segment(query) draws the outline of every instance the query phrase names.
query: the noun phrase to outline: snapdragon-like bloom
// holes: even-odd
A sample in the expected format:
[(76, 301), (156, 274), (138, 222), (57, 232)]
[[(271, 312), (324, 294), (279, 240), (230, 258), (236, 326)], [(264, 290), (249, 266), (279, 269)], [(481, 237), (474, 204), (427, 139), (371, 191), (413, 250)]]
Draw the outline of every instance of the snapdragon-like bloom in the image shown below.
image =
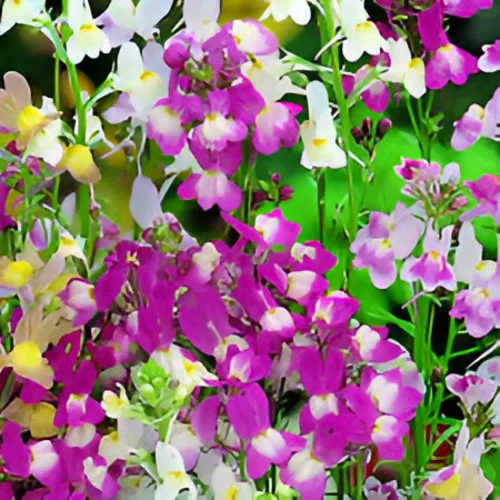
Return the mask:
[(485, 449), (484, 435), (470, 440), (470, 432), (465, 421), (456, 444), (453, 464), (438, 471), (432, 474), (428, 481), (423, 484), (424, 491), (434, 497), (449, 500), (458, 500), (462, 498), (476, 498), (479, 500), (486, 500), (493, 490), (493, 484), (485, 478), (480, 466), (480, 461)]
[(282, 22), (289, 17), (297, 24), (302, 25), (306, 25), (310, 21), (311, 15), (311, 9), (308, 3), (308, 0), (266, 0), (269, 5), (261, 19), (263, 20), (271, 16), (278, 22)]
[(2, 10), (2, 15), (0, 23), (0, 35), (2, 35), (9, 30), (16, 24), (25, 24), (30, 25), (42, 12), (45, 6), (45, 0), (6, 0), (3, 5)]
[(106, 35), (96, 24), (93, 18), (88, 0), (71, 0), (68, 5), (68, 23), (73, 32), (67, 43), (68, 57), (73, 64), (78, 64), (87, 56), (95, 60), (101, 53), (109, 53), (111, 49), (109, 41)]
[(157, 32), (156, 26), (170, 11), (174, 0), (168, 0), (162, 1), (159, 5), (156, 0), (141, 0), (136, 6), (132, 0), (112, 0), (108, 7), (95, 21), (97, 25), (103, 26), (102, 30), (108, 38), (110, 43), (111, 47), (118, 47), (131, 40), (135, 32), (147, 41), (151, 40)]
[(121, 46), (118, 56), (117, 65), (117, 70), (114, 80), (114, 87), (122, 92), (116, 104), (104, 113), (104, 118), (111, 123), (119, 123), (132, 116), (141, 123), (147, 120), (148, 114), (159, 99), (167, 96), (170, 70), (163, 62), (161, 45), (155, 42), (150, 42), (143, 48), (142, 53), (134, 42), (127, 42)]
[(466, 187), (470, 189), (472, 195), (479, 204), (471, 210), (462, 215), (462, 220), (469, 221), (476, 217), (484, 215), (488, 215), (494, 218), (495, 222), (500, 222), (500, 177), (492, 174), (485, 174), (476, 181), (467, 181), (464, 183)]
[(0, 368), (11, 367), (16, 374), (24, 378), (32, 381), (47, 389), (53, 386), (54, 372), (47, 360), (43, 357), (43, 353), (51, 343), (55, 345), (61, 338), (74, 327), (61, 317), (61, 313), (57, 311), (43, 318), (41, 305), (24, 315), (19, 322), (13, 336), (14, 340), (14, 348), (7, 354), (0, 346)]
[(451, 139), (452, 148), (458, 151), (462, 151), (467, 149), (477, 142), (482, 136), (495, 141), (500, 141), (500, 131), (498, 125), (500, 118), (499, 104), (500, 96), (500, 89), (497, 89), (493, 96), (484, 108), (476, 104), (472, 104), (462, 118), (454, 123), (454, 132)]
[(450, 311), (450, 316), (455, 318), (464, 319), (467, 330), (473, 337), (480, 338), (489, 333), (496, 325), (500, 324), (500, 277), (497, 271), (497, 266), (495, 262), (482, 260), (482, 247), (475, 237), (473, 225), (465, 221), (459, 234), (459, 244), (456, 251), (454, 266), (457, 280), (468, 284), (470, 288), (460, 291), (457, 295), (453, 307)]
[(497, 386), (494, 382), (472, 373), (463, 376), (451, 374), (446, 377), (446, 383), (448, 390), (460, 398), (469, 412), (470, 412), (477, 402), (486, 405), (491, 401), (496, 392)]
[(23, 152), (27, 155), (40, 158), (54, 166), (58, 164), (63, 155), (63, 147), (59, 137), (62, 133), (62, 123), (51, 99), (43, 97), (43, 104), (40, 109), (32, 105), (31, 96), (31, 90), (27, 81), (23, 76), (15, 72), (9, 72), (4, 75), (5, 90), (0, 93), (0, 125), (10, 133), (16, 133), (16, 145), (18, 150)]
[(450, 81), (457, 85), (462, 85), (466, 83), (470, 75), (478, 72), (478, 66), (477, 59), (465, 51), (449, 42), (448, 37), (443, 27), (444, 14), (443, 13), (443, 4), (437, 1), (434, 5), (418, 14), (418, 19), (419, 33), (422, 39), (424, 48), (432, 54), (426, 65), (426, 86), (430, 89), (441, 89)]
[(249, 476), (254, 479), (261, 477), (266, 472), (272, 463), (279, 465), (287, 461), (290, 455), (290, 450), (284, 435), (271, 427), (269, 419), (269, 402), (266, 395), (257, 384), (251, 384), (240, 394), (231, 396), (226, 406), (226, 410), (231, 423), (239, 437), (246, 442), (247, 467)]
[(376, 24), (369, 20), (369, 16), (365, 9), (363, 0), (353, 0), (340, 3), (339, 14), (341, 26), (346, 38), (342, 45), (343, 56), (349, 61), (357, 61), (365, 52), (371, 55), (376, 55), (380, 54), (381, 49), (385, 48), (386, 43), (384, 39), (380, 34)]
[(423, 241), (423, 254), (420, 258), (412, 257), (406, 260), (401, 271), (401, 279), (410, 283), (415, 281), (420, 280), (425, 291), (430, 292), (441, 286), (453, 292), (456, 288), (456, 279), (452, 267), (447, 261), (447, 257), (450, 249), (453, 227), (449, 226), (443, 229), (441, 239), (431, 226), (429, 226)]
[(352, 264), (358, 268), (368, 268), (373, 284), (378, 288), (384, 289), (389, 287), (396, 278), (396, 271), (395, 260), (404, 259), (411, 253), (420, 238), (424, 227), (423, 223), (412, 215), (411, 211), (402, 204), (398, 204), (393, 212), (389, 215), (376, 212), (371, 212), (368, 226), (358, 231), (356, 238), (351, 245), (350, 249), (356, 256)]
[(215, 500), (225, 500), (229, 498), (237, 500), (253, 500), (253, 490), (251, 484), (244, 482), (238, 482), (234, 473), (229, 467), (221, 463), (214, 471), (212, 475), (212, 486), (215, 496)]
[(388, 39), (388, 52), (391, 62), (389, 70), (381, 75), (381, 79), (389, 82), (402, 83), (410, 95), (418, 99), (424, 95), (426, 91), (425, 74), (425, 65), (421, 58), (416, 57), (412, 57), (408, 44), (404, 39), (401, 38), (396, 41), (392, 39)]
[(479, 69), (483, 72), (487, 73), (491, 73), (500, 70), (500, 40), (496, 40), (494, 44), (488, 45), (483, 46), (484, 54), (479, 58), (478, 65)]
[(337, 143), (337, 134), (331, 111), (327, 92), (325, 87), (320, 81), (314, 81), (307, 85), (307, 94), (309, 113), (309, 120), (303, 122), (300, 129), (304, 147), (301, 163), (305, 168), (321, 167), (338, 168), (345, 167), (347, 163), (346, 154)]

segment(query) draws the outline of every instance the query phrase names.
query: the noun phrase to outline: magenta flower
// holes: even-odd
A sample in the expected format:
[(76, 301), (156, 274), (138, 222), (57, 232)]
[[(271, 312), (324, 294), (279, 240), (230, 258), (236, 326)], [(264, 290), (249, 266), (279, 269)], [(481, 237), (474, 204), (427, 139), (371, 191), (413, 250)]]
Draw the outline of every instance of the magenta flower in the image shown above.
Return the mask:
[(484, 54), (479, 58), (478, 65), (479, 69), (483, 72), (490, 73), (500, 70), (500, 40), (496, 40), (493, 45), (487, 45), (483, 46)]
[(200, 174), (193, 174), (180, 185), (178, 189), (178, 194), (181, 199), (186, 200), (196, 199), (203, 210), (208, 210), (217, 204), (223, 211), (232, 211), (238, 209), (242, 200), (242, 194), (238, 185), (230, 180), (223, 172), (210, 170), (206, 170)]
[(235, 39), (236, 45), (241, 52), (253, 54), (255, 56), (262, 56), (271, 54), (275, 52), (279, 49), (279, 43), (275, 35), (264, 27), (261, 23), (250, 19), (245, 20), (235, 20), (223, 26), (221, 30), (228, 30)]
[(497, 89), (492, 97), (484, 109), (480, 106), (476, 104), (472, 104), (462, 118), (454, 123), (454, 132), (451, 139), (451, 145), (455, 150), (460, 151), (467, 149), (473, 145), (481, 136), (495, 141), (499, 140), (498, 128), (499, 116), (498, 108), (499, 110), (500, 89)]
[(0, 451), (2, 457), (5, 462), (5, 470), (9, 473), (21, 477), (26, 478), (31, 475), (40, 481), (43, 485), (51, 487), (57, 485), (64, 480), (62, 463), (60, 457), (51, 441), (47, 440), (40, 441), (30, 444), (26, 444), (22, 441), (21, 434), (21, 429), (19, 425), (13, 422), (5, 421), (2, 433), (2, 445)]
[(465, 221), (459, 234), (459, 245), (456, 251), (454, 268), (458, 280), (470, 285), (468, 289), (462, 290), (457, 294), (453, 307), (450, 311), (450, 316), (459, 319), (464, 319), (467, 330), (473, 337), (480, 338), (488, 334), (496, 325), (500, 325), (500, 278), (495, 261), (482, 261), (482, 247), (475, 237), (473, 225)]
[(408, 421), (414, 417), (416, 409), (422, 400), (422, 396), (421, 392), (412, 387), (404, 385), (402, 371), (398, 368), (392, 369), (383, 373), (379, 374), (372, 368), (369, 367), (363, 370), (361, 381), (361, 389), (365, 391), (369, 396), (375, 406), (380, 412), (391, 415), (403, 420)]
[(300, 106), (291, 103), (273, 102), (262, 109), (255, 119), (255, 129), (252, 138), (252, 142), (253, 146), (257, 152), (266, 155), (270, 155), (282, 148), (292, 148), (297, 142), (299, 137), (300, 131), (299, 125), (296, 119), (296, 115), (300, 113), (302, 109)]
[(407, 422), (392, 415), (383, 414), (376, 408), (369, 395), (357, 386), (351, 384), (346, 387), (342, 393), (348, 407), (354, 414), (358, 416), (360, 426), (357, 430), (357, 437), (359, 444), (363, 444), (367, 445), (373, 442), (378, 448), (380, 460), (388, 460), (399, 461), (403, 459), (404, 455), (404, 448), (402, 442), (402, 438), (408, 434), (409, 428)]
[(440, 89), (447, 85), (450, 81), (457, 85), (464, 85), (467, 81), (469, 76), (478, 72), (478, 63), (476, 58), (467, 52), (452, 44), (447, 43), (437, 50), (426, 64), (426, 86), (430, 89)]
[(222, 214), (223, 219), (237, 231), (243, 239), (257, 244), (259, 250), (263, 250), (273, 246), (281, 246), (289, 249), (295, 244), (301, 229), (300, 225), (286, 220), (283, 216), (281, 209), (277, 208), (268, 214), (261, 214), (256, 217), (254, 228), (249, 227), (237, 219), (226, 213)]
[(447, 261), (448, 253), (450, 249), (453, 229), (453, 226), (449, 226), (443, 229), (441, 239), (431, 226), (429, 226), (425, 235), (423, 245), (423, 252), (422, 256), (418, 258), (412, 257), (406, 260), (401, 271), (401, 279), (410, 283), (419, 280), (422, 282), (424, 291), (431, 292), (440, 286), (451, 291), (456, 290), (456, 279), (452, 267)]
[(76, 313), (73, 319), (73, 325), (76, 327), (86, 324), (97, 312), (97, 305), (94, 296), (94, 286), (83, 279), (76, 278), (69, 281), (65, 289), (59, 294), (60, 300)]
[(327, 470), (334, 466), (343, 458), (348, 439), (350, 426), (356, 425), (356, 417), (336, 418), (332, 415), (327, 415), (319, 421), (313, 440), (312, 449), (299, 449), (290, 459), (285, 467), (281, 467), (280, 477), (282, 482), (292, 487), (299, 492), (302, 498), (310, 500), (320, 500), (324, 498), (327, 476)]
[(181, 330), (187, 338), (196, 348), (209, 355), (213, 355), (215, 350), (227, 336), (234, 332), (228, 321), (228, 312), (223, 300), (217, 290), (208, 287), (199, 293), (196, 293), (192, 290), (185, 293), (180, 299), (178, 305), (178, 318)]
[(59, 427), (66, 425), (70, 427), (78, 427), (84, 424), (99, 424), (105, 417), (104, 411), (99, 403), (90, 396), (97, 376), (96, 372), (92, 364), (89, 361), (83, 360), (78, 369), (66, 383), (64, 388), (59, 397), (58, 409), (54, 418), (54, 424)]
[(337, 262), (337, 258), (323, 247), (319, 241), (309, 241), (304, 243), (296, 243), (291, 247), (290, 252), (292, 258), (289, 264), (291, 270), (294, 271), (308, 270), (313, 271), (319, 274), (324, 274), (333, 268)]
[(315, 430), (320, 420), (327, 415), (333, 415), (341, 419), (347, 410), (337, 394), (345, 382), (345, 371), (344, 358), (341, 352), (335, 349), (329, 349), (324, 358), (316, 347), (305, 348), (300, 354), (299, 372), (303, 386), (310, 398), (300, 413), (299, 422), (301, 433), (307, 434)]
[(492, 174), (486, 174), (476, 181), (465, 181), (465, 186), (469, 188), (473, 196), (478, 203), (478, 206), (463, 215), (462, 220), (468, 221), (476, 217), (483, 215), (489, 215), (493, 217), (498, 224), (500, 221), (500, 177)]
[(354, 299), (344, 292), (340, 291), (334, 291), (325, 296), (320, 297), (313, 303), (309, 304), (308, 312), (312, 322), (321, 328), (325, 329), (346, 324), (359, 310), (359, 304), (358, 300)]
[(147, 132), (149, 138), (157, 142), (161, 150), (165, 155), (172, 156), (178, 155), (185, 146), (187, 139), (187, 135), (183, 127), (182, 119), (178, 111), (178, 107), (171, 98), (166, 98), (158, 101), (148, 115)]
[(497, 390), (497, 384), (491, 380), (482, 377), (472, 373), (463, 376), (451, 374), (446, 377), (446, 385), (448, 390), (460, 398), (469, 412), (478, 403), (485, 405), (491, 401)]
[(404, 349), (397, 343), (387, 338), (389, 332), (387, 328), (370, 328), (369, 326), (363, 325), (357, 329), (352, 339), (352, 344), (356, 353), (361, 361), (372, 363), (385, 363), (397, 359), (404, 353)]
[(443, 0), (444, 9), (444, 13), (450, 15), (464, 18), (468, 18), (473, 16), (480, 10), (485, 10), (491, 8), (493, 5), (493, 0)]
[(11, 216), (6, 213), (6, 206), (7, 200), (11, 190), (4, 182), (0, 182), (0, 231), (3, 231), (8, 228), (13, 228), (17, 227), (17, 223)]
[(231, 396), (226, 406), (226, 410), (230, 421), (239, 437), (246, 442), (246, 451), (248, 475), (253, 479), (259, 478), (266, 473), (271, 464), (281, 465), (289, 459), (290, 450), (284, 435), (271, 427), (269, 402), (263, 390), (256, 384), (251, 384), (240, 394)]
[(390, 481), (385, 483), (381, 483), (375, 476), (370, 476), (366, 481), (364, 487), (364, 493), (366, 496), (367, 500), (401, 500), (402, 497), (399, 494), (397, 490), (398, 489), (398, 485), (396, 480)]
[(350, 249), (356, 256), (352, 264), (358, 268), (368, 268), (373, 284), (378, 288), (386, 289), (396, 280), (396, 269), (395, 260), (407, 257), (412, 251), (420, 238), (423, 228), (423, 223), (412, 215), (409, 209), (400, 203), (390, 215), (377, 212), (371, 212), (368, 226), (358, 231), (356, 238), (351, 245)]

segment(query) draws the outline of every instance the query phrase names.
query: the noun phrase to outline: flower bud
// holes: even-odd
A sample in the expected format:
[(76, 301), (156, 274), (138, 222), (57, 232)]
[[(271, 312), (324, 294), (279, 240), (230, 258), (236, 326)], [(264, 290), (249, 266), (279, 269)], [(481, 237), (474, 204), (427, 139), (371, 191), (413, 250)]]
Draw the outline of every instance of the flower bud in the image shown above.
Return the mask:
[(378, 124), (377, 130), (377, 134), (381, 137), (382, 137), (391, 129), (392, 125), (392, 121), (388, 118), (383, 118)]
[(273, 173), (271, 177), (271, 180), (274, 184), (278, 185), (280, 183), (281, 177), (279, 173)]
[(353, 128), (351, 131), (351, 133), (357, 143), (361, 143), (364, 137), (364, 135), (362, 131), (358, 128)]
[(164, 52), (163, 57), (164, 62), (172, 69), (179, 70), (183, 68), (185, 63), (189, 58), (190, 54), (186, 46), (181, 42), (175, 40), (169, 43)]
[(279, 193), (279, 197), (280, 201), (287, 201), (291, 199), (293, 194), (293, 189), (290, 185), (285, 185), (280, 188)]
[(268, 195), (265, 191), (261, 190), (258, 190), (253, 193), (252, 206), (252, 208), (256, 208), (263, 202), (268, 200)]
[(367, 136), (371, 134), (373, 124), (371, 119), (369, 118), (367, 118), (363, 120), (362, 125), (362, 133), (366, 136)]

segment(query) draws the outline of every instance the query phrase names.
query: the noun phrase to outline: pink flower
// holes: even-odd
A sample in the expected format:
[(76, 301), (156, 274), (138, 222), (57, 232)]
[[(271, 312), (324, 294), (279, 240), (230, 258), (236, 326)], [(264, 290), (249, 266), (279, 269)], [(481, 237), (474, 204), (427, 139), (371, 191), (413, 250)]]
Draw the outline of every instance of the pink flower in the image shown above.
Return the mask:
[(352, 264), (358, 268), (368, 268), (372, 282), (377, 288), (386, 289), (396, 280), (396, 271), (395, 260), (407, 257), (411, 252), (420, 238), (423, 228), (423, 223), (414, 217), (404, 205), (400, 203), (396, 207), (394, 211), (389, 215), (377, 212), (371, 212), (368, 226), (360, 230), (349, 248), (356, 256)]
[(485, 10), (491, 8), (493, 5), (493, 0), (443, 0), (444, 9), (444, 13), (450, 15), (459, 17), (468, 18), (473, 16), (480, 10)]
[(265, 474), (272, 463), (279, 465), (287, 461), (290, 455), (290, 450), (284, 435), (271, 427), (269, 417), (270, 411), (268, 398), (258, 384), (251, 384), (240, 394), (231, 396), (226, 406), (226, 410), (230, 421), (239, 437), (246, 442), (246, 451), (248, 475), (253, 479), (258, 478)]
[(221, 210), (228, 211), (236, 210), (240, 206), (242, 199), (242, 194), (238, 185), (230, 180), (223, 172), (211, 170), (206, 170), (199, 174), (193, 174), (180, 185), (178, 189), (178, 194), (181, 199), (186, 200), (196, 199), (203, 210), (208, 210), (215, 205), (219, 206)]
[(291, 103), (273, 102), (262, 109), (256, 118), (255, 125), (255, 130), (252, 137), (252, 142), (253, 146), (257, 152), (266, 155), (270, 155), (282, 148), (291, 148), (297, 143), (300, 131), (296, 116), (301, 111), (301, 107)]
[(94, 296), (94, 286), (83, 279), (76, 278), (69, 281), (65, 289), (59, 295), (62, 301), (70, 308), (74, 310), (76, 314), (73, 320), (73, 325), (76, 327), (86, 324), (97, 312), (97, 305)]
[(426, 86), (430, 89), (440, 89), (447, 85), (450, 81), (457, 85), (464, 85), (467, 81), (469, 76), (478, 72), (477, 59), (465, 51), (449, 43), (438, 49), (426, 64)]
[(406, 260), (401, 271), (401, 279), (410, 283), (419, 280), (422, 282), (424, 291), (429, 292), (433, 291), (440, 286), (451, 291), (456, 290), (456, 279), (452, 268), (447, 261), (448, 252), (450, 250), (453, 226), (449, 226), (443, 229), (441, 240), (435, 231), (429, 226), (425, 235), (423, 245), (423, 252), (422, 256), (418, 258), (412, 257)]
[(473, 196), (478, 202), (478, 206), (467, 212), (462, 216), (462, 220), (468, 221), (476, 217), (483, 215), (489, 215), (493, 217), (497, 223), (500, 222), (500, 177), (492, 174), (485, 174), (476, 181), (465, 181), (465, 186), (469, 188)]
[(497, 389), (497, 384), (490, 380), (472, 373), (463, 376), (451, 374), (446, 377), (446, 385), (449, 391), (458, 396), (465, 405), (469, 413), (477, 402), (484, 405), (488, 404), (492, 399)]
[(472, 146), (481, 136), (496, 141), (500, 140), (500, 136), (498, 128), (500, 109), (500, 89), (497, 89), (492, 97), (484, 109), (480, 106), (476, 104), (471, 105), (468, 110), (461, 119), (454, 123), (455, 130), (451, 139), (451, 144), (454, 149), (458, 151), (464, 150)]
[(483, 48), (484, 54), (479, 58), (478, 65), (479, 69), (483, 72), (490, 73), (500, 70), (500, 40), (496, 40), (493, 45), (485, 45)]

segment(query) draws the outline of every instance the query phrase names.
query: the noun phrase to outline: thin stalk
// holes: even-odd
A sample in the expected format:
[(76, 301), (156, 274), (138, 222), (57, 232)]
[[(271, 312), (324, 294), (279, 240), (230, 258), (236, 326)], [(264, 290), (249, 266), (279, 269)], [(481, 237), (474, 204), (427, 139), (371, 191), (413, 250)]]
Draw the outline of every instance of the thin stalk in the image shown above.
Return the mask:
[(55, 59), (54, 70), (54, 101), (56, 109), (60, 110), (60, 59), (57, 53), (54, 54)]
[(325, 203), (326, 185), (326, 181), (323, 169), (318, 169), (316, 181), (317, 181), (317, 203), (318, 209), (319, 231), (319, 238), (322, 245), (326, 244), (324, 240), (325, 226)]
[(362, 500), (363, 498), (364, 477), (365, 455), (364, 450), (358, 454), (356, 465), (356, 482), (355, 486), (356, 496), (356, 500)]
[[(347, 156), (347, 179), (349, 199), (350, 214), (350, 218), (347, 231), (350, 239), (353, 240), (357, 231), (358, 216), (357, 203), (355, 197), (353, 170), (353, 165), (349, 158), (349, 152), (351, 148), (352, 141), (351, 128), (351, 122), (348, 102), (345, 96), (342, 84), (342, 77), (340, 69), (339, 44), (333, 44), (330, 49), (332, 71), (332, 80), (334, 92), (339, 111), (341, 126), (341, 135), (345, 152)], [(327, 40), (332, 40), (335, 36), (336, 32), (335, 23), (335, 17), (333, 9), (333, 4), (331, 0), (322, 0), (321, 4), (325, 13), (325, 22), (320, 22), (320, 28), (326, 36)]]
[[(421, 296), (417, 303), (417, 314), (415, 328), (415, 333), (413, 355), (416, 364), (425, 381), (427, 378), (427, 365), (426, 360), (428, 355), (426, 341), (428, 333), (430, 300), (427, 296)], [(413, 436), (415, 447), (415, 471), (419, 476), (425, 468), (425, 461), (427, 456), (425, 428), (427, 415), (424, 404), (422, 402), (417, 409), (416, 416), (413, 423)], [(417, 494), (420, 494), (418, 487)]]
[(86, 115), (81, 93), (81, 89), (78, 77), (76, 66), (68, 61), (67, 64), (68, 73), (75, 103), (75, 107), (78, 123), (77, 135), (76, 139), (78, 144), (86, 145)]
[(240, 477), (241, 481), (246, 481), (247, 477), (246, 470), (246, 465), (245, 446), (243, 440), (240, 440), (240, 448), (238, 460), (239, 466)]

